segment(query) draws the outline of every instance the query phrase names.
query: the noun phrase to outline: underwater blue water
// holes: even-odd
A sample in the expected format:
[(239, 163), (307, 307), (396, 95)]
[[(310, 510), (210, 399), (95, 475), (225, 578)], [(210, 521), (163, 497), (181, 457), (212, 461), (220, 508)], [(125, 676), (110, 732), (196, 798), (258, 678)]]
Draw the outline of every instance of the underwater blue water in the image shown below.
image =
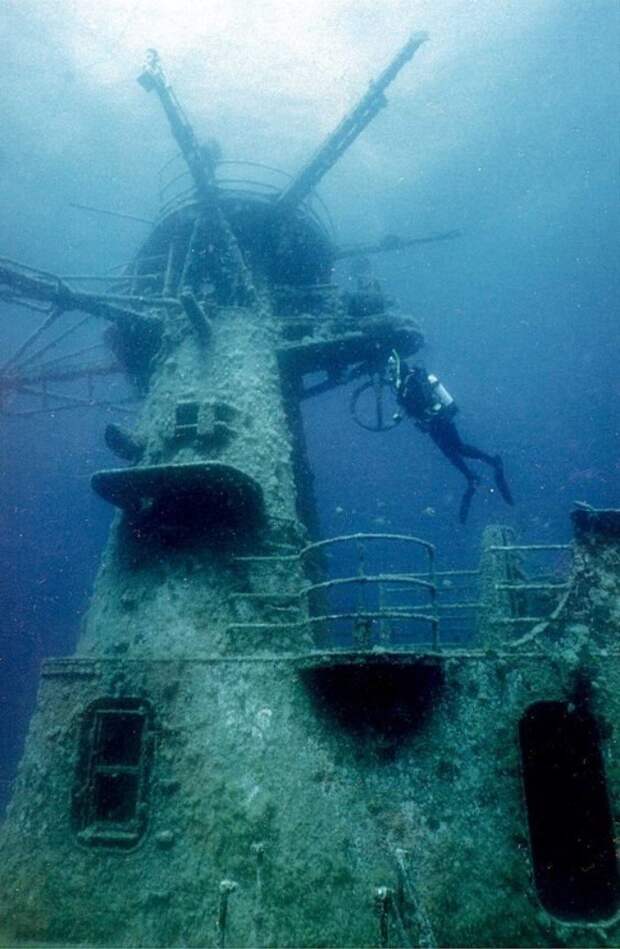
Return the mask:
[[(536, 7), (536, 24), (480, 59), (463, 49), (416, 101), (414, 123), (401, 100), (374, 123), (320, 188), (334, 213), (342, 242), (461, 228), (460, 239), (374, 258), (375, 274), (403, 309), (421, 319), (427, 341), (420, 359), (439, 376), (460, 405), (458, 424), (464, 438), (503, 456), (517, 506), (507, 509), (486, 478), (464, 527), (457, 520), (462, 478), (410, 421), (382, 435), (356, 428), (349, 413), (350, 387), (308, 401), (304, 413), (323, 536), (370, 529), (411, 532), (436, 544), (441, 568), (476, 567), (482, 529), (491, 522), (512, 525), (524, 542), (562, 542), (570, 539), (569, 509), (576, 498), (600, 507), (618, 504), (618, 120), (618, 6), (610, 2), (547, 3)], [(12, 45), (1, 63), (5, 88), (13, 92), (0, 153), (1, 190), (0, 254), (57, 272), (97, 272), (128, 259), (145, 232), (140, 226), (81, 214), (67, 206), (74, 201), (150, 216), (157, 212), (157, 171), (172, 149), (155, 103), (145, 99), (130, 75), (125, 86), (94, 89), (69, 69), (37, 3), (32, 21), (24, 4), (4, 10)], [(112, 463), (101, 436), (110, 414), (95, 410), (20, 421), (2, 420), (1, 523), (0, 801), (6, 798), (34, 701), (40, 659), (72, 650), (112, 513), (89, 489), (89, 474)], [(286, 151), (286, 130), (281, 128), (271, 156), (260, 135), (264, 116), (250, 115), (258, 128), (246, 155), (295, 170), (300, 158)], [(7, 353), (21, 337), (23, 314), (0, 303), (0, 338)], [(242, 129), (219, 122), (217, 137), (242, 142)], [(383, 185), (382, 163), (392, 171), (400, 163), (399, 187)], [(303, 154), (308, 156), (325, 132), (323, 125), (308, 136)], [(265, 116), (279, 112), (277, 88), (264, 101)], [(335, 277), (345, 287), (350, 273), (343, 263)], [(400, 35), (384, 47), (388, 57), (403, 40)], [(407, 68), (424, 71), (424, 58)]]

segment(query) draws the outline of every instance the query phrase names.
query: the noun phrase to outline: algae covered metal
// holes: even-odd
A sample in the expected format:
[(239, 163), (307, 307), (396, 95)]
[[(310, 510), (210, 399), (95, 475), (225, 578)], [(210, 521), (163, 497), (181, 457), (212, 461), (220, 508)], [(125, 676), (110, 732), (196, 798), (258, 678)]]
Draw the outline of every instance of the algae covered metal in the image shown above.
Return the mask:
[[(148, 946), (288, 946), (607, 945), (617, 938), (618, 885), (613, 814), (620, 778), (611, 750), (620, 723), (618, 651), (619, 513), (578, 510), (571, 566), (562, 582), (529, 570), (524, 560), (536, 548), (521, 546), (505, 527), (486, 530), (476, 596), (445, 602), (441, 585), (468, 571), (440, 571), (432, 544), (402, 535), (357, 535), (319, 540), (300, 410), (301, 400), (347, 380), (350, 367), (372, 374), (394, 347), (412, 354), (423, 344), (419, 326), (381, 300), (353, 306), (330, 281), (337, 250), (325, 216), (307, 197), (318, 178), (382, 104), (382, 89), (398, 70), (389, 67), (377, 96), (352, 115), (289, 186), (272, 191), (221, 172), (215, 146), (199, 144), (154, 51), (150, 51), (141, 84), (158, 95), (189, 170), (113, 292), (79, 297), (48, 276), (3, 261), (0, 278), (7, 292), (61, 308), (74, 305), (110, 321), (116, 358), (145, 395), (135, 430), (109, 425), (105, 441), (125, 464), (93, 474), (92, 488), (118, 509), (75, 656), (44, 662), (38, 703), (3, 833), (1, 929), (4, 943)], [(361, 556), (355, 576), (328, 577), (323, 556), (330, 543), (371, 544), (379, 539), (412, 550), (406, 571), (369, 573)], [(331, 611), (325, 596), (336, 584), (401, 592), (401, 600), (366, 609)], [(450, 638), (450, 616), (475, 614), (475, 636)], [(394, 633), (406, 621), (422, 632), (404, 640)], [(337, 646), (332, 631), (345, 622), (351, 640)], [(399, 67), (422, 41), (418, 36), (394, 61)]]

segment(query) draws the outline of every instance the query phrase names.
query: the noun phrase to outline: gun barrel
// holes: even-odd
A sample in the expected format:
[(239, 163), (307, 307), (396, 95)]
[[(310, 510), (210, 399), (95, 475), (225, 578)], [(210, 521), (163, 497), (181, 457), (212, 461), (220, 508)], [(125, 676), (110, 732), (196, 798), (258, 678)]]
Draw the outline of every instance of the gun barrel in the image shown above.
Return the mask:
[(278, 197), (277, 207), (291, 209), (299, 205), (381, 109), (387, 104), (384, 94), (385, 90), (428, 37), (423, 31), (413, 34), (375, 81), (371, 82), (368, 90), (353, 109), (342, 120), (334, 131), (330, 134), (308, 162), (292, 180), (287, 187)]
[(449, 231), (434, 234), (423, 237), (402, 238), (395, 235), (388, 235), (379, 242), (374, 243), (351, 245), (337, 248), (334, 256), (336, 260), (401, 250), (416, 245), (442, 241), (452, 239), (461, 236), (461, 230), (454, 229)]
[(417, 50), (429, 37), (427, 33), (422, 30), (413, 34), (394, 58), (372, 85), (382, 91), (395, 79), (398, 73), (403, 67), (413, 56)]
[(147, 50), (147, 63), (137, 80), (147, 92), (155, 90), (159, 98), (169, 123), (170, 128), (187, 164), (196, 189), (202, 200), (210, 200), (213, 181), (213, 169), (209, 165), (206, 152), (202, 150), (193, 129), (164, 73), (159, 56), (155, 50)]

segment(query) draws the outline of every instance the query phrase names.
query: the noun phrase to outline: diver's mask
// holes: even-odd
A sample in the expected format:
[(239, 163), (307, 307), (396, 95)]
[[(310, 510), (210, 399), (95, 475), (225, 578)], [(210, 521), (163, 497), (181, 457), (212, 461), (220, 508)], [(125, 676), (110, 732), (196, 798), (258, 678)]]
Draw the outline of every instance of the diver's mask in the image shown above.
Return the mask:
[(401, 379), (401, 363), (399, 355), (396, 350), (393, 349), (387, 361), (386, 374), (388, 381), (396, 388), (400, 387)]

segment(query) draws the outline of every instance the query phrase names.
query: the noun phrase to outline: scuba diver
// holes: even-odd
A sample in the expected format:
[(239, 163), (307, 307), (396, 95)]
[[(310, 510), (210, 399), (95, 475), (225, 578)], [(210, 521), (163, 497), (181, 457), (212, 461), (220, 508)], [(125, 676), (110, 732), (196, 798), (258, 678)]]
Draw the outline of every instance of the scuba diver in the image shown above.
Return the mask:
[[(453, 420), (458, 410), (453, 398), (435, 376), (427, 373), (426, 369), (420, 365), (409, 368), (394, 349), (388, 360), (387, 372), (388, 378), (395, 390), (398, 403), (407, 415), (415, 419), (416, 426), (422, 431), (426, 432), (446, 457), (467, 478), (467, 487), (461, 501), (459, 514), (461, 523), (466, 522), (472, 500), (480, 479), (468, 466), (463, 459), (468, 458), (482, 461), (493, 468), (496, 486), (505, 502), (512, 506), (514, 502), (503, 472), (503, 464), (500, 455), (491, 455), (476, 447), (462, 441)], [(403, 417), (399, 411), (395, 416), (396, 421)]]

